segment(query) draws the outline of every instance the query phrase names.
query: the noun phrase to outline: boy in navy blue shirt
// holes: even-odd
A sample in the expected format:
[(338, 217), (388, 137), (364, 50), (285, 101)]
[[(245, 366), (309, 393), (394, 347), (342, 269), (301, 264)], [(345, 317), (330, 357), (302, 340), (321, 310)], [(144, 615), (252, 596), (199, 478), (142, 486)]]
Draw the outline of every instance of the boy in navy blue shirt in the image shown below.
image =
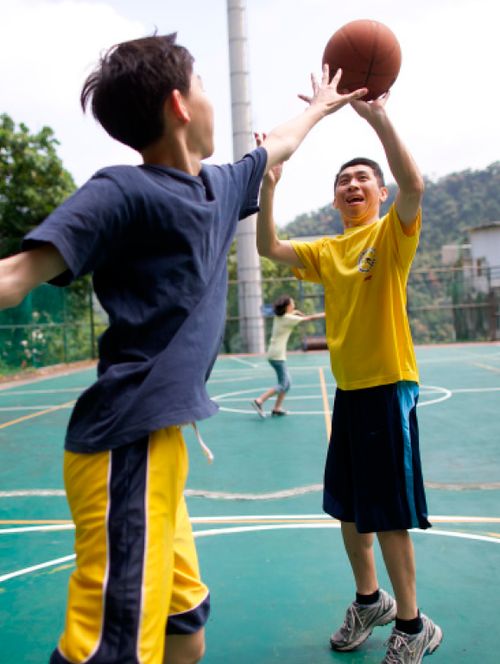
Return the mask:
[(199, 77), (193, 72), (193, 57), (169, 35), (144, 38), (119, 44), (108, 51), (84, 84), (81, 100), (111, 136), (141, 153), (142, 165), (103, 168), (24, 239), (22, 252), (0, 262), (0, 307), (16, 306), (32, 288), (45, 281), (62, 287), (84, 274), (92, 273), (95, 293), (109, 317), (109, 327), (100, 340), (97, 381), (78, 398), (68, 426), (64, 457), (65, 488), (76, 529), (76, 568), (70, 579), (65, 630), (50, 660), (51, 664), (170, 664), (198, 662), (204, 653), (204, 627), (209, 611), (209, 591), (200, 578), (195, 548), (183, 492), (187, 471), (187, 455), (179, 425), (208, 417), (217, 410), (204, 388), (218, 351), (224, 327), (227, 283), (226, 258), (239, 220), (257, 211), (258, 188), (265, 172), (292, 155), (307, 133), (319, 120), (366, 93), (366, 88), (343, 96), (336, 91), (341, 71), (328, 83), (327, 67), (319, 83), (313, 77), (313, 93), (305, 112), (271, 132), (262, 146), (235, 163), (223, 166), (201, 165), (213, 152), (213, 110)]

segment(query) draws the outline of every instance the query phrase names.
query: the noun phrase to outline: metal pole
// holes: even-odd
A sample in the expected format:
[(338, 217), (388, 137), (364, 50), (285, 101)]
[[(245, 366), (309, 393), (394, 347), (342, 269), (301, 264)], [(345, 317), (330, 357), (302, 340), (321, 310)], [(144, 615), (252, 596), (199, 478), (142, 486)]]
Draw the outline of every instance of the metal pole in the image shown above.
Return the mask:
[[(236, 236), (237, 245), (239, 318), (240, 318), (240, 333), (244, 348), (248, 352), (264, 352), (264, 322), (262, 314), (262, 296), (260, 262), (256, 247), (256, 214), (252, 216), (240, 222)], [(235, 161), (254, 148), (249, 90), (249, 73), (247, 59), (247, 44), (244, 0), (227, 0), (231, 96), (233, 136), (233, 157)]]

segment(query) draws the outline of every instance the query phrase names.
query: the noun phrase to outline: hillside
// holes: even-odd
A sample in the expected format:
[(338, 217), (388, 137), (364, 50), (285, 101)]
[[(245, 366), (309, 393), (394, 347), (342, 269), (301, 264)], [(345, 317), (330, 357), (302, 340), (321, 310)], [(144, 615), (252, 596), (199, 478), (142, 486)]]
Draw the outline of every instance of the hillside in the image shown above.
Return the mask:
[[(467, 229), (489, 222), (500, 220), (500, 160), (481, 170), (466, 170), (445, 176), (435, 181), (426, 178), (426, 188), (423, 206), (423, 225), (420, 246), (415, 264), (416, 268), (430, 265), (439, 266), (441, 246), (445, 244), (464, 243), (468, 241)], [(342, 231), (342, 225), (337, 211), (329, 204), (311, 213), (299, 215), (282, 230), (289, 237), (336, 234)], [(395, 195), (395, 185), (389, 187), (390, 196), (382, 211), (384, 213)]]

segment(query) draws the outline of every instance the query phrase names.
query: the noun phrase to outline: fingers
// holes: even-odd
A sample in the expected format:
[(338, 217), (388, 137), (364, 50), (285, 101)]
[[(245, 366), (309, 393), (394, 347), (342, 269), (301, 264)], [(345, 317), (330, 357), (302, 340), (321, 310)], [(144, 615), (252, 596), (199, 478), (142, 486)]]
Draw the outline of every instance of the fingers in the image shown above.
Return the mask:
[(298, 98), (307, 103), (310, 104), (312, 100), (312, 97), (306, 95), (300, 94), (298, 94)]
[(340, 67), (335, 73), (330, 84), (333, 87), (337, 88), (342, 75), (342, 70)]
[(316, 77), (313, 72), (312, 74), (311, 72), (311, 83), (313, 91), (313, 96), (314, 96), (318, 93), (319, 87), (319, 85)]
[(329, 66), (326, 62), (323, 66), (322, 71), (322, 84), (326, 86), (329, 82)]
[(364, 87), (366, 88), (361, 88), (354, 91), (350, 93), (346, 94), (346, 96), (349, 102), (358, 100), (365, 96), (368, 92), (368, 88)]
[(254, 132), (254, 138), (256, 142), (257, 147), (261, 146), (265, 140), (267, 136), (267, 134), (263, 132)]

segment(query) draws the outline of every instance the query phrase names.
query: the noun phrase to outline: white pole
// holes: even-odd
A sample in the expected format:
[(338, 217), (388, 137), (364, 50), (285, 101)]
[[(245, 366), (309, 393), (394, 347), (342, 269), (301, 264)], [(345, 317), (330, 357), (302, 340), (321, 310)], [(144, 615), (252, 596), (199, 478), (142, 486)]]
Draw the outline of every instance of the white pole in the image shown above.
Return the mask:
[[(238, 299), (239, 303), (240, 333), (245, 351), (259, 353), (264, 351), (264, 323), (261, 309), (262, 299), (260, 261), (256, 248), (256, 214), (240, 222), (236, 236), (237, 248)], [(245, 0), (227, 0), (230, 73), (233, 138), (233, 157), (235, 161), (254, 148), (249, 87), (249, 74), (247, 56), (247, 43), (245, 13)]]

